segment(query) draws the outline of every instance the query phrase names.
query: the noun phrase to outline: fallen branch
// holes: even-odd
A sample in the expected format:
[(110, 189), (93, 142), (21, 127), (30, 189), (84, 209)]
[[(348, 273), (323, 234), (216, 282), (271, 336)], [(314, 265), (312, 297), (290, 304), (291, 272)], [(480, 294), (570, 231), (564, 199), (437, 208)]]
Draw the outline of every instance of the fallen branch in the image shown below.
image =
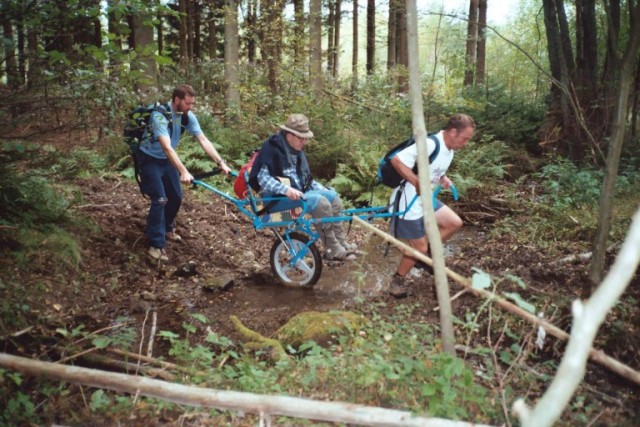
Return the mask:
[(158, 398), (175, 403), (198, 407), (215, 408), (221, 410), (235, 410), (255, 414), (287, 416), (297, 418), (376, 427), (488, 427), (488, 426), (466, 422), (418, 416), (410, 412), (339, 402), (327, 402), (309, 399), (283, 396), (259, 395), (251, 393), (215, 390), (167, 382), (153, 379), (72, 366), (61, 365), (0, 353), (0, 367), (17, 371), (27, 375), (39, 376), (43, 375), (57, 380), (125, 393), (135, 394), (138, 390), (141, 395)]
[[(83, 354), (81, 357), (85, 362), (94, 366), (99, 366), (113, 370), (116, 370), (122, 372), (133, 372), (140, 373), (145, 376), (162, 378), (163, 380), (172, 381), (176, 378), (174, 374), (163, 369), (159, 369), (146, 366), (139, 366), (137, 364), (116, 360), (103, 355), (91, 354)], [(68, 366), (63, 364), (56, 363), (60, 366)]]
[[(508, 311), (530, 322), (537, 327), (542, 327), (545, 331), (559, 339), (566, 341), (569, 339), (569, 334), (543, 319), (539, 318), (535, 315), (515, 305), (503, 298), (489, 291), (473, 288), (470, 279), (464, 277), (445, 267), (446, 275), (475, 295), (492, 300), (495, 304)], [(611, 371), (637, 384), (640, 384), (640, 372), (630, 367), (607, 355), (601, 350), (591, 348), (589, 352), (589, 358), (605, 367)], [(355, 216), (352, 218), (372, 231), (378, 236), (400, 248), (411, 256), (433, 266), (433, 262), (430, 258), (411, 247), (398, 240), (372, 225)]]
[(154, 310), (152, 314), (152, 325), (151, 327), (147, 350), (147, 355), (150, 359), (152, 357), (153, 347), (153, 343), (154, 343), (157, 326), (157, 312)]
[[(450, 298), (450, 302), (452, 302), (454, 301), (464, 294), (468, 292), (468, 290), (466, 289), (462, 289), (464, 290), (458, 292), (453, 296)], [(432, 310), (435, 311), (439, 311), (441, 307), (437, 306)]]

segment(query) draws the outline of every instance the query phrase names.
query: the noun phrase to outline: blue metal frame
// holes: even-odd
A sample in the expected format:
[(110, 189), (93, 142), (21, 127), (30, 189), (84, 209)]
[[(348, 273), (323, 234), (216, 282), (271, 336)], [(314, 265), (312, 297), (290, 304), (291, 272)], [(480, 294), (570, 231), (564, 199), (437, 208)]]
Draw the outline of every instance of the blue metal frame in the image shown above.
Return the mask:
[[(239, 199), (197, 178), (192, 183), (196, 186), (201, 186), (234, 204), (236, 208), (251, 219), (253, 226), (256, 230), (271, 228), (278, 237), (287, 243), (292, 256), (290, 263), (292, 267), (306, 254), (310, 246), (319, 240), (321, 236), (313, 230), (312, 224), (351, 221), (354, 215), (364, 220), (371, 220), (375, 218), (389, 218), (395, 216), (402, 216), (411, 208), (418, 198), (418, 194), (410, 201), (405, 210), (393, 213), (389, 212), (389, 206), (347, 209), (342, 211), (342, 216), (318, 218), (306, 218), (307, 210), (307, 203), (302, 199), (302, 210), (297, 218), (293, 218), (289, 220), (269, 221), (271, 215), (266, 213), (261, 216), (256, 214), (259, 210), (258, 206), (274, 201), (286, 199), (285, 197), (267, 197), (256, 199), (253, 193), (249, 188), (247, 199)], [(309, 236), (309, 240), (304, 249), (298, 252), (291, 243), (290, 236), (291, 232), (300, 232)], [(458, 195), (456, 187), (451, 185), (451, 189), (454, 200), (458, 200)], [(439, 184), (433, 192), (434, 202), (441, 189)], [(282, 235), (275, 229), (284, 228)], [(232, 172), (231, 176), (237, 176), (237, 172)]]

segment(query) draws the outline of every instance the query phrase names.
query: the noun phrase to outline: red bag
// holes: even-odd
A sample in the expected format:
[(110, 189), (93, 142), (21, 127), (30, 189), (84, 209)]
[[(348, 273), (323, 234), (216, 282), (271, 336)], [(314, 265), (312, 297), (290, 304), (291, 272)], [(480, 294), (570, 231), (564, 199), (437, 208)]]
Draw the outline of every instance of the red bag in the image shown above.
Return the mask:
[(236, 196), (240, 199), (244, 199), (247, 197), (249, 189), (247, 181), (245, 179), (245, 172), (250, 173), (251, 169), (258, 154), (259, 150), (254, 151), (249, 160), (246, 164), (242, 166), (235, 180), (233, 185)]

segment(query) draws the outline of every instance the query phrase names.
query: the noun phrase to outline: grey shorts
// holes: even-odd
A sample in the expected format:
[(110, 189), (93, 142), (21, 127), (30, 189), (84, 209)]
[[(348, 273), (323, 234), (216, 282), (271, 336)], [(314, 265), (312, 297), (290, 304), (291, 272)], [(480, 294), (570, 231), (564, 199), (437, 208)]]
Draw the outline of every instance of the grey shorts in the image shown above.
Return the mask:
[[(400, 218), (392, 217), (389, 231), (391, 235), (399, 239), (406, 239), (410, 240), (422, 238), (426, 236), (426, 231), (424, 225), (424, 219), (423, 217), (413, 220), (407, 220)], [(434, 209), (436, 211), (445, 205), (437, 199)], [(396, 226), (396, 220), (397, 222), (397, 229)]]

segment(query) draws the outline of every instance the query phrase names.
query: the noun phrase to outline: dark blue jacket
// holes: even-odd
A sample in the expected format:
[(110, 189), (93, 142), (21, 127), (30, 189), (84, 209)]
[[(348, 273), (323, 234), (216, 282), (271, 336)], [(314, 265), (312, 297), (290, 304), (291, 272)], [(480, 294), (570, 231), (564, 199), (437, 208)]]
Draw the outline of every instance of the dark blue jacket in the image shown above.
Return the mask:
[[(305, 190), (298, 187), (297, 182), (300, 182), (302, 186), (307, 182), (311, 175), (307, 159), (303, 151), (294, 150), (286, 141), (285, 137), (285, 133), (282, 131), (269, 137), (263, 144), (253, 164), (249, 177), (249, 183), (256, 192), (261, 190), (258, 180), (258, 173), (265, 164), (268, 168), (269, 174), (274, 177), (284, 177), (289, 178), (291, 186), (301, 191)], [(296, 166), (296, 171), (297, 179), (284, 174), (284, 170), (293, 168), (293, 164), (290, 156), (297, 157)]]

